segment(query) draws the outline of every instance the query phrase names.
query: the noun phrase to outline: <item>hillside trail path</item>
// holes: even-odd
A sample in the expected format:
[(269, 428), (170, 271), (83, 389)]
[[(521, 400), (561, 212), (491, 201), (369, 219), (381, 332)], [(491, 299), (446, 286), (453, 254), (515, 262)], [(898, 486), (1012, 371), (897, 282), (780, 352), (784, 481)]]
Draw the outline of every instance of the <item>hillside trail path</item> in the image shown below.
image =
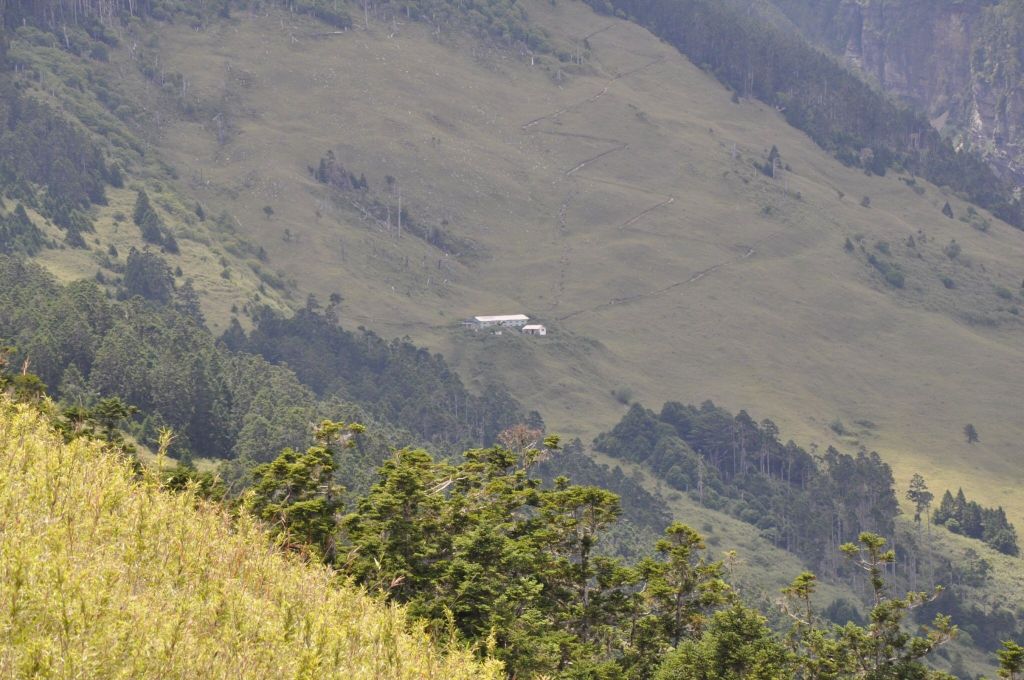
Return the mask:
[[(681, 287), (696, 283), (705, 277), (727, 266), (745, 261), (757, 253), (757, 249), (753, 246), (743, 246), (744, 252), (737, 257), (717, 263), (695, 273), (688, 278), (651, 291), (618, 298), (612, 298), (607, 302), (574, 311), (556, 318), (561, 322), (586, 313), (596, 312), (619, 305), (642, 301), (659, 296)], [(757, 245), (772, 238), (777, 234), (773, 233), (758, 241)]]
[[(615, 83), (643, 71), (664, 61), (664, 57), (657, 57), (638, 66), (610, 77), (596, 93), (579, 101), (525, 122), (520, 127), (520, 131), (559, 136), (609, 144), (611, 147), (585, 158), (563, 172), (563, 178), (606, 184), (657, 198), (656, 202), (636, 212), (618, 226), (622, 230), (662, 237), (668, 236), (634, 226), (656, 211), (671, 205), (677, 200), (675, 196), (647, 188), (578, 173), (596, 162), (629, 149), (629, 141), (598, 136), (579, 131), (537, 129), (541, 124), (555, 122), (565, 114), (581, 112), (604, 97)], [(744, 252), (737, 257), (724, 260), (696, 272), (686, 279), (646, 292), (613, 299), (597, 305), (572, 311), (556, 318), (561, 321), (616, 306), (646, 300), (694, 283), (727, 266), (745, 261), (757, 253), (756, 246), (740, 246)], [(558, 277), (550, 309), (555, 310), (561, 303), (569, 274), (571, 247), (567, 240), (558, 261)], [(559, 208), (557, 222), (558, 233), (564, 236), (568, 233), (568, 212), (570, 204), (579, 192), (575, 185), (568, 192)], [(727, 249), (731, 246), (693, 236), (674, 235), (671, 237), (697, 241)], [(586, 40), (614, 28), (614, 23), (592, 32), (581, 39)], [(770, 234), (757, 244), (771, 238), (776, 234)]]

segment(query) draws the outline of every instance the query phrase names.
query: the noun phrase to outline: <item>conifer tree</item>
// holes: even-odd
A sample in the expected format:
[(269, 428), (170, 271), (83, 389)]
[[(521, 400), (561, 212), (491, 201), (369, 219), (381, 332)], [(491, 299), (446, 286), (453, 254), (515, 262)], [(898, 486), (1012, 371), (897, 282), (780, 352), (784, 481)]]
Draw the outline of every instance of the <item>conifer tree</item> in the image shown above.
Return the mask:
[(997, 656), (1000, 665), (998, 673), (1001, 678), (1006, 678), (1009, 680), (1016, 680), (1024, 675), (1024, 648), (1012, 641), (1004, 641), (1001, 649), (997, 651)]
[(920, 528), (922, 512), (927, 512), (935, 495), (928, 490), (925, 480), (920, 474), (915, 473), (912, 478), (910, 485), (906, 494), (906, 498), (914, 504), (915, 510), (914, 521)]
[(971, 444), (976, 443), (980, 441), (979, 436), (977, 430), (973, 424), (969, 423), (964, 426), (964, 433), (967, 443)]
[(317, 444), (301, 454), (288, 448), (272, 462), (258, 466), (252, 470), (254, 484), (247, 502), (250, 512), (267, 523), (284, 538), (285, 545), (294, 548), (305, 546), (312, 548), (315, 554), (327, 562), (334, 561), (341, 504), (341, 490), (334, 481), (335, 459), (334, 443), (339, 440), (343, 446), (351, 446), (353, 436), (364, 431), (363, 425), (355, 423), (348, 424), (324, 421), (316, 428), (315, 436)]
[(932, 521), (937, 524), (945, 524), (947, 521), (955, 516), (955, 505), (953, 496), (948, 488), (943, 495), (938, 508), (932, 517)]
[(884, 577), (886, 567), (895, 561), (895, 551), (885, 549), (885, 539), (875, 534), (863, 532), (856, 543), (844, 544), (841, 549), (853, 566), (866, 574), (872, 603), (868, 624), (863, 627), (851, 622), (843, 626), (822, 627), (815, 617), (810, 600), (817, 586), (815, 576), (805, 572), (785, 591), (785, 610), (795, 622), (790, 634), (790, 645), (796, 656), (796, 665), (804, 674), (794, 673), (793, 677), (835, 678), (856, 677), (868, 680), (948, 680), (950, 676), (929, 669), (923, 662), (925, 656), (956, 637), (958, 631), (949, 618), (939, 614), (930, 626), (922, 627), (922, 634), (912, 635), (905, 629), (904, 621), (910, 611), (934, 600), (943, 589), (938, 588), (932, 593), (912, 592), (899, 599), (889, 595)]
[[(156, 245), (163, 245), (165, 228), (163, 222), (152, 206), (148, 195), (144, 189), (140, 189), (137, 194), (133, 215), (133, 221), (138, 226), (145, 241)], [(173, 246), (173, 252), (177, 252), (177, 246), (176, 241)]]

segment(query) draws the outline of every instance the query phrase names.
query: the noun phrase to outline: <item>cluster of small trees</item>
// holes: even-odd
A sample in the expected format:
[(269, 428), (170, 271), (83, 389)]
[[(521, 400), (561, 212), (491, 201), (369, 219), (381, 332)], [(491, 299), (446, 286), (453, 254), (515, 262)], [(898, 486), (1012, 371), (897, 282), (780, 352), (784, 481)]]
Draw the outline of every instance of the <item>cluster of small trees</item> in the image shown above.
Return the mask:
[(310, 169), (317, 181), (338, 190), (368, 190), (369, 184), (364, 174), (357, 176), (345, 168), (336, 157), (333, 151), (329, 150), (320, 160), (317, 167)]
[[(400, 187), (395, 177), (390, 175), (385, 176), (385, 192), (370, 192), (370, 184), (363, 172), (358, 175), (347, 169), (337, 158), (333, 151), (328, 150), (316, 167), (308, 166), (308, 170), (317, 181), (339, 192), (360, 191), (360, 203), (356, 204), (363, 214), (377, 221), (379, 225), (400, 238), (407, 234), (417, 237), (447, 254), (463, 255), (474, 251), (474, 245), (470, 240), (456, 236), (444, 228), (447, 224), (443, 219), (440, 225), (429, 225), (422, 222), (412, 213), (407, 205), (403, 206)], [(291, 241), (290, 234), (286, 229), (285, 241)]]
[[(94, 230), (88, 208), (93, 204), (106, 204), (105, 188), (109, 184), (119, 187), (123, 181), (116, 165), (108, 164), (100, 146), (88, 135), (48, 105), (20, 92), (10, 79), (0, 79), (0, 179), (8, 195), (37, 210), (66, 232), (66, 242), (73, 247), (85, 247), (83, 234)], [(19, 234), (25, 235), (26, 227), (20, 219), (17, 225)], [(29, 247), (38, 247), (38, 240), (30, 237)]]
[(8, 215), (0, 215), (0, 253), (7, 254), (15, 254), (34, 255), (46, 245), (46, 240), (42, 232), (30, 219), (23, 205), (19, 203)]
[(697, 407), (667, 401), (659, 415), (635, 403), (615, 428), (596, 437), (593, 447), (615, 457), (647, 465), (670, 486), (688, 493), (706, 507), (721, 510), (758, 527), (766, 539), (830, 571), (839, 567), (834, 557), (837, 547), (865, 530), (892, 536), (894, 517), (899, 513), (891, 470), (876, 453), (844, 454), (830, 447), (818, 464), (811, 455), (791, 441), (783, 443), (777, 426), (768, 419), (758, 423), (744, 411), (734, 415), (708, 401)]
[[(986, 508), (974, 501), (968, 501), (961, 487), (955, 496), (947, 489), (943, 495), (938, 508), (930, 516), (931, 521), (955, 533), (981, 540), (1002, 553), (1015, 556), (1019, 554), (1019, 550), (1015, 528), (1008, 520), (1002, 507)], [(914, 474), (905, 497), (915, 505), (915, 522), (920, 523), (922, 514), (929, 513), (934, 497), (920, 474)]]
[(887, 284), (895, 288), (901, 289), (905, 286), (906, 278), (901, 266), (873, 253), (867, 253), (867, 262), (874, 267), (882, 276)]
[(943, 495), (939, 505), (932, 515), (934, 523), (944, 526), (952, 532), (981, 540), (1002, 553), (1017, 556), (1019, 553), (1015, 528), (1008, 520), (1002, 507), (986, 508), (974, 501), (968, 501), (961, 487), (955, 496), (947, 489)]
[(133, 221), (139, 228), (144, 241), (161, 247), (168, 253), (178, 253), (179, 249), (175, 238), (151, 204), (148, 194), (144, 189), (140, 189), (137, 193), (136, 201), (133, 213)]

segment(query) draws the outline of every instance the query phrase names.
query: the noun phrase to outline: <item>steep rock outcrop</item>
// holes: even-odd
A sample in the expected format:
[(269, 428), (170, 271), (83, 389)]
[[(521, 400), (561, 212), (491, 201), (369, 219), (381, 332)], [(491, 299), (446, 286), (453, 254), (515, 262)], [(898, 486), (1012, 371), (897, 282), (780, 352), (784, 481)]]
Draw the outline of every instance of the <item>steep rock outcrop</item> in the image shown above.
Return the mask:
[(808, 0), (774, 0), (776, 5), (812, 40), (829, 48), (866, 77), (890, 93), (926, 111), (935, 126), (951, 136), (958, 146), (972, 148), (982, 153), (999, 173), (1010, 178), (1019, 186), (1024, 185), (1024, 73), (1020, 67), (1024, 57), (1024, 0), (841, 0), (821, 3)]

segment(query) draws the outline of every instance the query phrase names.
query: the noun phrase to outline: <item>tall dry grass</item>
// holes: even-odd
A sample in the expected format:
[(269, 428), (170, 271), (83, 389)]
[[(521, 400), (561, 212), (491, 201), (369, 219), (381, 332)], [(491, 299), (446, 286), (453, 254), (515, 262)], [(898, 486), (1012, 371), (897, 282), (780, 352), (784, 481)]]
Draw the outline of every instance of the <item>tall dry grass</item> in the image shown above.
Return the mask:
[(12, 403), (0, 395), (0, 677), (87, 678), (341, 678), (352, 679), (445, 678), (496, 678), (502, 675), (499, 663), (478, 664), (465, 649), (438, 650), (418, 626), (410, 625), (402, 609), (377, 602), (355, 588), (338, 586), (335, 574), (277, 550), (264, 530), (246, 517), (233, 522), (221, 509), (200, 505), (192, 495), (164, 492), (156, 482), (133, 479), (125, 460), (93, 442), (64, 443), (37, 409)]

